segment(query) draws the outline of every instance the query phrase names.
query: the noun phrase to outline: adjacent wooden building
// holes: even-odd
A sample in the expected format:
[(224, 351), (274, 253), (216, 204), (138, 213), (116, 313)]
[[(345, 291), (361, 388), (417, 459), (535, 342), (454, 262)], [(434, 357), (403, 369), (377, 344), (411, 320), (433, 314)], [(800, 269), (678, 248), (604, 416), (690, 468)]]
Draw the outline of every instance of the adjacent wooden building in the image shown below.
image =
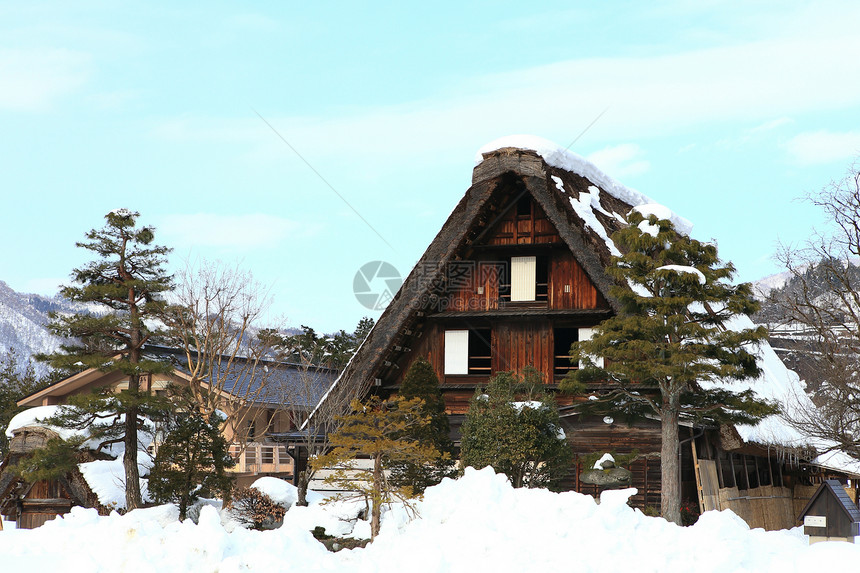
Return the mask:
[[(248, 398), (247, 412), (243, 412), (237, 427), (225, 426), (224, 433), (237, 464), (230, 470), (238, 486), (248, 486), (261, 476), (272, 476), (287, 479), (294, 477), (295, 463), (280, 435), (295, 429), (285, 409), (297, 409), (309, 412), (337, 375), (336, 370), (281, 363), (259, 363), (259, 373), (253, 376), (243, 369), (240, 360), (233, 360), (234, 367), (226, 372), (224, 385), (218, 391)], [(15, 429), (10, 444), (10, 452), (0, 462), (0, 512), (8, 519), (16, 520), (19, 528), (37, 527), (55, 516), (67, 513), (72, 506), (94, 507), (105, 515), (112, 509), (102, 505), (82, 474), (76, 469), (57, 480), (47, 480), (31, 483), (19, 478), (10, 468), (57, 434), (50, 429), (36, 423)], [(18, 406), (30, 407), (62, 405), (72, 395), (106, 387), (119, 393), (128, 387), (128, 377), (119, 372), (103, 372), (96, 369), (87, 369), (51, 385), (19, 401)], [(165, 393), (170, 385), (182, 386), (189, 383), (189, 372), (176, 360), (176, 367), (169, 373), (145, 376), (141, 384), (142, 390), (157, 393)], [(81, 463), (112, 457), (91, 451), (81, 451)], [(157, 349), (162, 358), (177, 353), (169, 349)], [(157, 446), (159, 437), (157, 429), (151, 454)]]

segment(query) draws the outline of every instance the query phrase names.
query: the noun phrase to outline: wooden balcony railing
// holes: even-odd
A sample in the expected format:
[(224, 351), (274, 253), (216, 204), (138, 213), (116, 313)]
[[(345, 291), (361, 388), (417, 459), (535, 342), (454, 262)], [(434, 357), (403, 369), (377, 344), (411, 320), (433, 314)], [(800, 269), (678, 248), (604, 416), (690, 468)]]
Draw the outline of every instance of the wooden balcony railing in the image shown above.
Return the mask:
[(236, 465), (229, 471), (237, 473), (285, 473), (292, 474), (294, 470), (294, 462), (283, 444), (250, 442), (245, 444), (231, 444), (229, 450), (230, 455), (236, 460)]

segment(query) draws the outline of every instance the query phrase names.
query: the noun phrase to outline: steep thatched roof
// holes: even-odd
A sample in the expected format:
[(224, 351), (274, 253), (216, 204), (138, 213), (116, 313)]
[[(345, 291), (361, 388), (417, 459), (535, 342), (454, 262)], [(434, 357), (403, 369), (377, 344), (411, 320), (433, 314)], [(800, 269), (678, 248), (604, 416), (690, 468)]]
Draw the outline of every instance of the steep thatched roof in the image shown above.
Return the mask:
[[(385, 360), (387, 350), (401, 343), (406, 346), (415, 324), (432, 302), (431, 285), (439, 282), (447, 264), (456, 260), (457, 255), (481, 238), (483, 231), (501, 216), (496, 197), (513, 189), (531, 195), (544, 212), (600, 294), (608, 301), (613, 311), (618, 310), (616, 301), (610, 296), (611, 280), (604, 271), (616, 251), (608, 237), (624, 224), (624, 218), (632, 208), (652, 202), (647, 197), (620, 184), (580, 157), (536, 138), (526, 139), (526, 145), (501, 141), (499, 145), (491, 145), (482, 153), (473, 173), (472, 184), (409, 275), (351, 361), (329, 391), (337, 389), (361, 395), (372, 382), (373, 377)], [(688, 232), (690, 223), (676, 217), (678, 228)], [(427, 270), (436, 268), (436, 276)]]

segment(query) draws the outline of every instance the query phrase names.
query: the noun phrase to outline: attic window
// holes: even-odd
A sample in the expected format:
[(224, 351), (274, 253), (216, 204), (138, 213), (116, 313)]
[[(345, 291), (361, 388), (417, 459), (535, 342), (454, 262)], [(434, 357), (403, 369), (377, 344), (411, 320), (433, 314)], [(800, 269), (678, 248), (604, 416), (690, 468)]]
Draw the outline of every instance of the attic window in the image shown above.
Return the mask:
[(518, 217), (530, 217), (532, 212), (532, 201), (530, 193), (524, 192), (522, 196), (517, 200), (516, 208)]
[(468, 347), (469, 347), (468, 358), (468, 373), (472, 375), (489, 375), (491, 371), (491, 329), (487, 328), (469, 330)]
[(444, 340), (444, 375), (464, 375), (468, 374), (468, 330), (446, 330)]
[(511, 302), (516, 302), (535, 301), (536, 289), (536, 256), (526, 256), (524, 257), (511, 257)]

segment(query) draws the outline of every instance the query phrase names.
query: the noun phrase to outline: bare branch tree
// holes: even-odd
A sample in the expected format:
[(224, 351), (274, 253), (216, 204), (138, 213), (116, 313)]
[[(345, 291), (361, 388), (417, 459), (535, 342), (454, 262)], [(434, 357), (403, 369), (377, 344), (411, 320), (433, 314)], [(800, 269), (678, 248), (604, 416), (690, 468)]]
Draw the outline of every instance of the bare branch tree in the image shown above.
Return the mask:
[[(298, 492), (298, 505), (307, 505), (306, 496), (309, 485), (317, 470), (308, 461), (327, 452), (330, 448), (329, 435), (338, 427), (338, 419), (349, 411), (350, 402), (355, 397), (355, 393), (346, 391), (342, 385), (331, 385), (331, 369), (315, 364), (312, 359), (316, 352), (297, 353), (293, 357), (296, 362), (288, 366), (295, 369), (296, 375), (292, 383), (281, 385), (278, 389), (280, 408), (289, 421), (290, 427), (297, 429), (292, 440), (295, 448), (296, 473)], [(315, 413), (311, 424), (306, 424), (311, 411)]]
[(785, 408), (785, 418), (799, 430), (822, 444), (830, 443), (829, 449), (839, 449), (860, 460), (860, 268), (857, 263), (860, 252), (860, 165), (855, 164), (844, 179), (832, 182), (818, 194), (809, 196), (808, 200), (826, 213), (832, 222), (832, 229), (825, 233), (818, 232), (802, 247), (781, 246), (777, 257), (792, 275), (784, 287), (771, 291), (767, 301), (779, 310), (780, 319), (768, 326), (780, 335), (789, 339), (794, 361), (792, 365), (806, 382), (811, 403), (799, 396)]
[(253, 278), (250, 272), (216, 263), (203, 261), (195, 265), (189, 265), (176, 276), (175, 300), (168, 318), (173, 340), (183, 354), (183, 369), (187, 379), (192, 401), (205, 415), (220, 410), (226, 415), (226, 426), (232, 431), (234, 443), (246, 444), (251, 423), (256, 413), (254, 405), (267, 398), (268, 384), (272, 370), (266, 359), (271, 357), (270, 339), (257, 336), (271, 300), (268, 290)]

